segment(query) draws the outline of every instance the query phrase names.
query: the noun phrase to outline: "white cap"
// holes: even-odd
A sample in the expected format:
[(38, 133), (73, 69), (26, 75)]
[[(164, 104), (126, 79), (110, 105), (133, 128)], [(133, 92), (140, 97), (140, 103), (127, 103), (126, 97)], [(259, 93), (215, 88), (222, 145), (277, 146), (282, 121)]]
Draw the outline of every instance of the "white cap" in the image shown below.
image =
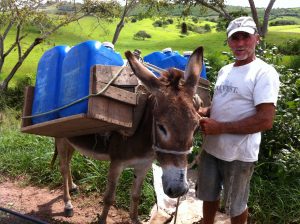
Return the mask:
[(233, 34), (237, 32), (246, 32), (250, 34), (256, 34), (254, 33), (258, 30), (257, 29), (256, 25), (252, 17), (239, 17), (230, 22), (227, 28), (227, 37), (229, 38)]
[(170, 52), (172, 52), (172, 48), (168, 47), (170, 48), (166, 48), (162, 50), (163, 53)]
[(114, 44), (113, 44), (110, 42), (103, 42), (102, 45), (106, 47), (110, 47), (108, 48), (114, 49)]

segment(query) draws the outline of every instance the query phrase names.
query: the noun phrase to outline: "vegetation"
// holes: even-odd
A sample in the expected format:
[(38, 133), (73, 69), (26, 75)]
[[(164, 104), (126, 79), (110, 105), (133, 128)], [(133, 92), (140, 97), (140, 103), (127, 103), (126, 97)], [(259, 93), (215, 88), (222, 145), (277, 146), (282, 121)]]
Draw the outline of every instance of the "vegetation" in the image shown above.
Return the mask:
[[(300, 110), (300, 80), (299, 37), (300, 29), (292, 25), (270, 27), (269, 32), (265, 40), (267, 44), (262, 44), (258, 52), (263, 59), (274, 65), (280, 74), (281, 86), (276, 118), (273, 129), (263, 134), (260, 157), (251, 185), (250, 203), (251, 223), (271, 224), (275, 223), (290, 224), (300, 223), (300, 162)], [(35, 73), (38, 61), (44, 51), (54, 45), (67, 45), (72, 46), (88, 39), (96, 39), (102, 42), (112, 39), (118, 20), (97, 20), (92, 17), (86, 17), (80, 21), (61, 28), (58, 33), (54, 33), (48, 41), (40, 44), (32, 52), (24, 62), (8, 90), (4, 94), (0, 94), (0, 175), (14, 177), (25, 176), (28, 182), (40, 185), (47, 185), (53, 187), (61, 186), (61, 178), (56, 165), (53, 171), (49, 166), (53, 153), (53, 139), (45, 137), (23, 134), (19, 130), (24, 86), (34, 83)], [(207, 75), (213, 85), (218, 70), (232, 59), (229, 53), (220, 54), (229, 51), (225, 44), (225, 32), (216, 32), (218, 17), (211, 17), (209, 21), (197, 16), (197, 21), (194, 17), (188, 18), (171, 17), (165, 20), (158, 18), (138, 20), (134, 23), (129, 22), (121, 33), (116, 48), (119, 52), (123, 52), (128, 49), (141, 49), (143, 55), (168, 47), (180, 52), (193, 49), (202, 44), (205, 49), (205, 62), (207, 66)], [(101, 162), (88, 159), (76, 154), (72, 161), (75, 181), (80, 183), (85, 192), (96, 191), (103, 192), (106, 182), (107, 162)], [(129, 202), (128, 197), (129, 185), (133, 176), (131, 170), (126, 170), (122, 177), (117, 192), (117, 205), (128, 209)], [(149, 172), (143, 187), (143, 199), (139, 212), (147, 216), (155, 200), (152, 184), (152, 174)], [(17, 55), (17, 52), (12, 52), (12, 56), (8, 56), (0, 77), (1, 81), (7, 75), (16, 62), (13, 56)], [(151, 40), (138, 41), (133, 39), (133, 35), (140, 31), (141, 26), (145, 33), (151, 33)], [(272, 14), (272, 21), (278, 20), (281, 15), (289, 14), (289, 21), (294, 13), (300, 13), (296, 10), (274, 10), (279, 14)], [(39, 30), (30, 25), (23, 28), (28, 30), (28, 37), (24, 39), (24, 43), (28, 44)], [(188, 27), (189, 23), (196, 27), (210, 27), (211, 33), (200, 34)], [(201, 135), (195, 139), (195, 147), (194, 156), (201, 148)], [(181, 25), (185, 21), (190, 35), (181, 35)], [(154, 20), (163, 22), (167, 21), (166, 26), (153, 27)], [(10, 43), (14, 42), (15, 37), (7, 36), (6, 40)], [(298, 17), (293, 17), (296, 22)]]
[(141, 40), (139, 39), (145, 40), (147, 38), (151, 38), (151, 35), (146, 32), (147, 31), (142, 30), (140, 31), (139, 31), (135, 34), (134, 35), (134, 39)]

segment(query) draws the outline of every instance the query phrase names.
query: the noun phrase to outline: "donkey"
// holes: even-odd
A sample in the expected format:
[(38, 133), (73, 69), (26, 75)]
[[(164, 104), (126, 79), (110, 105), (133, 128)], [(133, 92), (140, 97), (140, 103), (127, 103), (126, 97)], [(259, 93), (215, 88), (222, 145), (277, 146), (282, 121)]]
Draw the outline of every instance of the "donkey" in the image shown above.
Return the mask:
[(138, 219), (138, 206), (143, 180), (151, 165), (154, 159), (158, 161), (163, 170), (162, 180), (164, 192), (171, 198), (175, 198), (183, 195), (188, 191), (187, 174), (187, 155), (190, 151), (192, 146), (193, 135), (199, 124), (199, 116), (193, 104), (193, 97), (196, 92), (200, 72), (202, 68), (203, 48), (200, 47), (195, 50), (190, 58), (185, 73), (175, 69), (171, 69), (159, 78), (156, 78), (153, 73), (146, 68), (130, 51), (124, 53), (135, 75), (139, 78), (150, 94), (146, 102), (146, 107), (140, 123), (134, 135), (124, 138), (119, 132), (112, 132), (108, 140), (98, 135), (89, 135), (66, 138), (55, 138), (56, 151), (60, 159), (60, 170), (63, 177), (64, 200), (65, 206), (64, 210), (66, 216), (73, 216), (73, 206), (71, 202), (70, 191), (74, 190), (78, 187), (73, 183), (70, 168), (70, 160), (75, 149), (85, 156), (100, 160), (110, 160), (110, 164), (108, 176), (108, 181), (104, 197), (104, 205), (103, 210), (99, 218), (99, 223), (105, 224), (109, 209), (114, 202), (116, 186), (121, 172), (127, 167), (133, 167), (135, 179), (132, 188), (131, 196), (130, 217), (133, 223), (140, 223)]

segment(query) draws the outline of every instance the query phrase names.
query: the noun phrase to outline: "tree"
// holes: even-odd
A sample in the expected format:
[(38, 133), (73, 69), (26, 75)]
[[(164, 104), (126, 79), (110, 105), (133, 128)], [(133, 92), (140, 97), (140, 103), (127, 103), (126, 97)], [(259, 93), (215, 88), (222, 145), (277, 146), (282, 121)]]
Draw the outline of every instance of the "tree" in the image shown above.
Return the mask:
[[(219, 13), (219, 15), (223, 17), (227, 20), (229, 21), (233, 19), (234, 19), (226, 9), (225, 0), (176, 0), (175, 3), (179, 4), (183, 4), (187, 6), (188, 7), (190, 7), (194, 5), (201, 5), (206, 8), (208, 8), (215, 11)], [(268, 29), (268, 24), (270, 13), (276, 0), (269, 0), (269, 2), (267, 8), (266, 7), (262, 20), (261, 18), (262, 22), (261, 24), (260, 22), (254, 0), (248, 0), (251, 11), (252, 16), (257, 26), (259, 35), (264, 38), (267, 33)]]
[[(7, 56), (12, 54), (14, 51), (17, 52), (15, 60), (16, 61), (7, 75), (0, 84), (0, 91), (6, 91), (9, 83), (23, 63), (24, 61), (36, 46), (40, 44), (47, 39), (50, 35), (54, 33), (62, 27), (72, 22), (77, 21), (86, 16), (91, 15), (102, 17), (112, 16), (114, 7), (110, 6), (116, 2), (99, 2), (91, 0), (85, 0), (80, 9), (71, 12), (65, 13), (67, 15), (53, 16), (49, 16), (39, 9), (43, 2), (43, 0), (1, 0), (0, 3), (0, 72), (1, 74)], [(28, 39), (29, 32), (28, 27), (34, 27), (37, 31), (33, 39)], [(9, 44), (8, 35), (14, 35), (14, 42)]]
[(138, 6), (145, 9), (138, 13), (139, 18), (144, 18), (153, 16), (157, 13), (160, 13), (160, 9), (163, 8), (169, 7), (170, 5), (167, 0), (160, 1), (154, 0), (124, 0), (125, 4), (123, 8), (123, 11), (121, 15), (119, 23), (117, 25), (113, 38), (112, 43), (114, 44), (116, 43), (123, 28), (125, 24), (125, 18), (129, 16)]

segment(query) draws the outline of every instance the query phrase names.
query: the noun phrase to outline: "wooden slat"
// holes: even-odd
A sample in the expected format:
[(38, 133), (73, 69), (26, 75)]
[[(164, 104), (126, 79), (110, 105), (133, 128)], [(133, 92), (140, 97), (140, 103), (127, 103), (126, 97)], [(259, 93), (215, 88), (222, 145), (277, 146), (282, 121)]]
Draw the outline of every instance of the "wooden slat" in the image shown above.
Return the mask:
[[(27, 86), (25, 89), (24, 95), (24, 99), (23, 110), (22, 116), (30, 116), (32, 113), (32, 109), (34, 93), (34, 87), (32, 86)], [(31, 125), (32, 123), (31, 117), (26, 119), (22, 119), (21, 123), (21, 127), (25, 127)]]
[(132, 127), (133, 111), (133, 106), (128, 104), (113, 100), (106, 97), (98, 96), (97, 97), (93, 97), (89, 99), (88, 110), (88, 117), (103, 120), (110, 123), (127, 127)]
[[(132, 105), (136, 105), (137, 103), (136, 94), (113, 86), (109, 86), (106, 91), (101, 94), (101, 96), (105, 96), (114, 100), (115, 100)], [(95, 94), (99, 92), (106, 87), (107, 84), (101, 82), (97, 82), (96, 85), (97, 86), (94, 86), (93, 94)], [(96, 97), (98, 97), (97, 95)]]
[[(93, 68), (93, 73), (95, 76), (95, 82), (99, 82), (108, 83), (121, 68), (120, 66), (111, 66), (95, 65)], [(126, 66), (123, 70), (122, 72), (116, 80), (112, 83), (113, 85), (122, 86), (134, 86), (138, 85), (138, 80), (136, 76), (133, 73), (130, 67)]]
[(79, 114), (71, 116), (57, 119), (21, 128), (21, 132), (46, 136), (57, 137), (66, 137), (77, 136), (86, 134), (99, 133), (108, 131), (115, 130), (122, 128), (117, 126), (118, 125), (108, 123), (102, 120), (88, 118), (86, 114)]

